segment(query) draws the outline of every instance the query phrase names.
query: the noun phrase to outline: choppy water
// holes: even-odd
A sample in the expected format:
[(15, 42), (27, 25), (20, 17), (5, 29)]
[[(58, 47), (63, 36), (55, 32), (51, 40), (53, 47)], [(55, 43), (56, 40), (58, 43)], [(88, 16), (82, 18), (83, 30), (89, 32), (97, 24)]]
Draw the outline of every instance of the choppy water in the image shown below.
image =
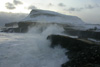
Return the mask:
[(38, 27), (35, 27), (28, 32), (30, 33), (0, 33), (0, 67), (61, 67), (61, 64), (65, 63), (68, 59), (66, 55), (65, 57), (65, 54), (66, 50), (61, 48), (60, 46), (57, 47), (53, 49), (49, 47), (50, 45), (50, 41), (45, 38), (48, 36), (48, 35), (53, 33), (54, 34), (59, 33), (60, 35), (62, 31), (63, 33), (63, 28), (60, 27), (56, 25), (52, 25), (48, 27), (41, 32), (38, 31), (40, 31)]

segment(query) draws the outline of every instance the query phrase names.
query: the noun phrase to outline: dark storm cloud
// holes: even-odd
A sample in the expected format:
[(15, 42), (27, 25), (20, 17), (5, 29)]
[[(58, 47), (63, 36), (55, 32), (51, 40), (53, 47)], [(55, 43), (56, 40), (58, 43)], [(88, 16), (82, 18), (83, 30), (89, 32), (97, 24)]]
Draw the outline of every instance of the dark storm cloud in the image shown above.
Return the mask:
[(18, 0), (13, 0), (14, 5), (24, 4), (20, 1)]
[(67, 6), (66, 5), (62, 3), (59, 3), (58, 6), (63, 7)]
[(11, 2), (10, 4), (9, 2), (5, 4), (5, 6), (6, 8), (11, 10), (16, 8), (15, 7)]
[(29, 11), (31, 9), (37, 9), (37, 7), (36, 7), (32, 5), (28, 7)]
[(21, 1), (17, 0), (13, 0), (13, 3), (11, 3), (7, 2), (5, 5), (6, 8), (12, 10), (10, 9), (15, 9), (16, 8), (15, 5), (23, 4)]

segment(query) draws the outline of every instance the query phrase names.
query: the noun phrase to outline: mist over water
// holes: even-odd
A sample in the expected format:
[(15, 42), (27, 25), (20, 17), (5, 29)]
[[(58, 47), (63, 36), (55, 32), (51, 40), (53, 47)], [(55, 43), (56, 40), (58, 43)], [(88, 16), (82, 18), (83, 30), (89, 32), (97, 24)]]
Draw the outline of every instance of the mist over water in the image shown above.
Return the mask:
[(66, 50), (61, 48), (60, 46), (55, 47), (54, 49), (52, 48), (50, 48), (50, 41), (46, 39), (47, 36), (51, 34), (63, 34), (61, 33), (65, 30), (61, 27), (56, 25), (43, 26), (39, 25), (41, 26), (36, 26), (30, 29), (31, 30), (27, 33), (0, 33), (0, 40), (3, 40), (1, 41), (0, 42), (0, 67), (61, 67), (61, 63), (62, 64), (66, 62), (66, 60), (68, 60), (67, 56), (65, 56), (65, 54)]
[(63, 27), (57, 25), (57, 24), (54, 24), (50, 25), (44, 25), (46, 26), (42, 25), (34, 26), (34, 27), (30, 29), (28, 33), (36, 34), (40, 34), (46, 36), (50, 35), (51, 34), (62, 34), (64, 31)]

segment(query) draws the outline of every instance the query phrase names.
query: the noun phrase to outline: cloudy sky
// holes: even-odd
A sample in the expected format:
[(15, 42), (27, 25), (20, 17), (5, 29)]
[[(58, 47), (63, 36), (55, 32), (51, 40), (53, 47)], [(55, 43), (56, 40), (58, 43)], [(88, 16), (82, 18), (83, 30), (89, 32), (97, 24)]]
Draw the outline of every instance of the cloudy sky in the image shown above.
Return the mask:
[(9, 12), (12, 13), (21, 13), (19, 14), (23, 13), (28, 14), (31, 10), (32, 9), (41, 9), (54, 11), (69, 15), (72, 15), (80, 17), (83, 21), (90, 23), (95, 23), (95, 24), (99, 23), (100, 25), (100, 0), (2, 0), (0, 4), (0, 13), (1, 13), (3, 12), (8, 14)]

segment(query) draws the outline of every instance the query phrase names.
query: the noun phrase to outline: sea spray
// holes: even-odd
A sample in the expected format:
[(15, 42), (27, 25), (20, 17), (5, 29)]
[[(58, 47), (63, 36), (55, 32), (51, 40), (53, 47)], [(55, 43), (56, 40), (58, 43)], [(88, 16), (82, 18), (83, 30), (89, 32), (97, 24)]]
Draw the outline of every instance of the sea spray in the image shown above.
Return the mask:
[[(53, 48), (55, 49), (50, 48), (50, 41), (47, 40), (46, 37), (51, 34), (57, 34), (55, 33), (59, 34), (57, 33), (62, 34), (60, 33), (64, 31), (62, 27), (56, 25), (52, 25), (44, 27), (42, 31), (40, 32), (41, 27), (39, 30), (39, 27), (32, 27), (34, 28), (29, 31), (31, 32), (25, 33), (0, 33), (1, 34), (4, 34), (2, 38), (2, 35), (0, 37), (0, 39), (5, 38), (7, 39), (2, 40), (4, 41), (0, 43), (0, 67), (61, 67), (61, 64), (65, 63), (68, 59), (66, 55), (65, 57), (65, 54), (66, 50), (61, 48), (60, 46)], [(33, 31), (34, 30), (36, 31)]]

